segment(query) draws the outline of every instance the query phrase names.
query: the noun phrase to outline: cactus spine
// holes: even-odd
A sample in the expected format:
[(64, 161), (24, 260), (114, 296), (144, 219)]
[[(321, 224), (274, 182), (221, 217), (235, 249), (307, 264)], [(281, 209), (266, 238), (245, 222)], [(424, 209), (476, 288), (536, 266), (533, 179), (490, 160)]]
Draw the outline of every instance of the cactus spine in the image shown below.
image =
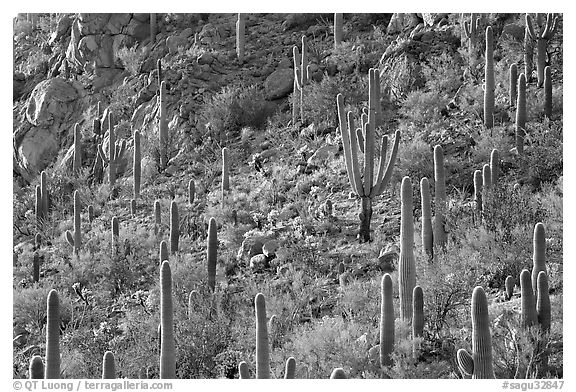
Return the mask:
[(217, 233), (217, 227), (215, 218), (211, 217), (209, 221), (208, 233), (207, 244), (207, 260), (208, 282), (208, 286), (212, 292), (215, 290), (215, 277), (216, 273), (217, 253), (218, 244)]
[(435, 208), (434, 231), (434, 243), (435, 247), (440, 247), (444, 248), (447, 240), (447, 234), (445, 230), (445, 220), (446, 198), (446, 191), (445, 174), (443, 154), (443, 148), (439, 145), (434, 146), (434, 164), (435, 186)]
[(493, 149), (491, 153), (490, 160), (491, 183), (492, 187), (496, 187), (497, 186), (500, 175), (500, 159), (499, 152), (497, 149)]
[(168, 261), (163, 261), (161, 266), (160, 277), (160, 284), (161, 296), (160, 300), (161, 320), (161, 338), (160, 361), (160, 378), (165, 379), (172, 379), (176, 377), (175, 351), (175, 347), (173, 325), (172, 283), (172, 279), (170, 265)]
[(73, 168), (73, 172), (77, 174), (81, 169), (82, 163), (81, 140), (81, 133), (78, 122), (74, 127), (74, 151)]
[(110, 351), (106, 351), (103, 357), (102, 374), (102, 379), (116, 379), (115, 361), (113, 353)]
[(248, 379), (250, 378), (248, 366), (246, 362), (245, 361), (241, 361), (238, 366), (239, 374), (240, 379)]
[(178, 207), (175, 201), (173, 200), (170, 207), (170, 253), (173, 254), (177, 253), (179, 249), (179, 218)]
[(68, 242), (74, 249), (73, 253), (77, 256), (81, 248), (81, 224), (80, 209), (81, 211), (79, 192), (76, 190), (74, 193), (74, 231), (73, 235), (68, 229), (66, 232), (66, 238)]
[(39, 355), (35, 355), (31, 358), (29, 366), (29, 378), (32, 379), (44, 379), (44, 364), (41, 357)]
[(431, 209), (430, 186), (427, 177), (423, 177), (420, 182), (421, 204), (422, 213), (421, 218), (422, 225), (421, 232), (422, 244), (429, 261), (433, 260), (433, 235), (432, 226)]
[(515, 126), (516, 142), (516, 148), (519, 155), (523, 153), (526, 122), (527, 115), (526, 102), (526, 79), (523, 73), (518, 77), (518, 92), (516, 110), (516, 122)]
[(536, 323), (537, 319), (536, 312), (536, 306), (533, 288), (532, 287), (530, 272), (526, 269), (523, 269), (520, 275), (521, 301), (521, 317), (522, 325), (527, 328), (532, 326)]
[(514, 289), (514, 284), (515, 286), (514, 280), (512, 276), (508, 275), (506, 279), (505, 280), (505, 298), (506, 300), (510, 300), (512, 298)]
[(395, 335), (394, 328), (394, 323), (395, 319), (394, 314), (393, 299), (392, 280), (390, 274), (385, 274), (381, 281), (381, 304), (380, 327), (380, 347), (379, 358), (381, 367), (388, 366), (392, 364), (391, 354), (394, 349), (394, 339)]
[(397, 154), (400, 137), (400, 131), (396, 131), (393, 145), (388, 162), (385, 165), (388, 140), (388, 135), (382, 137), (378, 171), (374, 171), (376, 107), (377, 103), (376, 90), (376, 70), (370, 68), (369, 75), (369, 101), (368, 120), (364, 128), (364, 174), (361, 178), (357, 140), (352, 112), (344, 113), (344, 100), (342, 94), (337, 94), (337, 102), (339, 125), (343, 143), (345, 160), (349, 181), (353, 191), (361, 198), (361, 206), (359, 238), (361, 242), (370, 242), (370, 224), (372, 213), (372, 200), (383, 192), (390, 180)]
[(47, 313), (46, 336), (46, 353), (45, 378), (48, 379), (56, 379), (60, 378), (60, 357), (59, 338), (60, 316), (60, 310), (59, 297), (56, 290), (52, 289), (49, 293), (47, 299)]
[(480, 18), (475, 13), (471, 13), (470, 16), (471, 17), (470, 22), (464, 20), (464, 30), (465, 34), (469, 41), (469, 59), (472, 64), (475, 58), (475, 53), (477, 34), (479, 26)]
[(133, 137), (134, 142), (133, 163), (133, 198), (138, 199), (140, 195), (141, 175), (141, 154), (140, 131), (136, 130)]
[(343, 14), (341, 13), (335, 13), (334, 16), (334, 43), (335, 47), (336, 47), (341, 44), (342, 39), (343, 35)]
[(518, 73), (518, 69), (516, 63), (512, 63), (510, 67), (509, 74), (509, 96), (510, 106), (512, 107), (515, 105), (517, 97), (517, 87)]
[(285, 371), (285, 379), (295, 379), (296, 367), (296, 361), (294, 357), (289, 357), (286, 362)]
[(341, 368), (334, 368), (332, 372), (330, 378), (331, 379), (347, 379), (347, 377), (343, 369)]
[(255, 298), (256, 329), (256, 379), (267, 379), (271, 378), (270, 371), (269, 343), (267, 327), (265, 296), (261, 293), (258, 293)]
[(153, 45), (154, 44), (156, 40), (157, 30), (157, 17), (156, 13), (150, 13), (150, 41)]
[(552, 38), (556, 31), (558, 23), (558, 17), (551, 13), (546, 14), (546, 21), (543, 23), (541, 14), (536, 14), (536, 21), (540, 30), (537, 34), (533, 25), (533, 20), (530, 14), (526, 14), (526, 26), (529, 36), (532, 40), (536, 40), (537, 44), (537, 86), (542, 87), (544, 83), (544, 69), (546, 65), (547, 48), (549, 40)]
[(539, 272), (542, 271), (546, 272), (546, 251), (545, 232), (545, 228), (543, 223), (539, 222), (534, 226), (533, 237), (533, 265), (531, 277), (531, 280), (533, 291), (536, 291), (537, 287), (537, 280)]
[(552, 113), (552, 89), (551, 70), (549, 66), (546, 66), (544, 70), (544, 93), (545, 98), (544, 103), (544, 112), (546, 117), (550, 120)]
[(195, 183), (193, 179), (191, 179), (188, 184), (188, 197), (189, 205), (192, 205), (194, 201), (195, 197)]
[(244, 60), (245, 40), (245, 14), (238, 13), (237, 17), (236, 26), (236, 51), (239, 62), (242, 64)]
[(99, 155), (103, 162), (108, 163), (109, 175), (109, 182), (111, 189), (114, 185), (116, 180), (117, 172), (117, 166), (122, 158), (125, 151), (126, 144), (124, 139), (120, 144), (117, 143), (113, 123), (113, 117), (110, 111), (108, 115), (109, 142), (108, 149), (108, 157), (104, 154), (103, 143), (98, 145), (98, 151)]
[(458, 350), (457, 357), (460, 368), (465, 374), (471, 374), (473, 379), (491, 379), (495, 378), (492, 360), (492, 346), (489, 326), (490, 322), (488, 312), (488, 305), (485, 293), (481, 285), (474, 288), (472, 296), (471, 308), (472, 324), (472, 356), (464, 349)]
[(413, 211), (412, 184), (408, 176), (403, 178), (401, 186), (401, 212), (400, 239), (399, 274), (400, 316), (401, 320), (411, 320), (412, 316), (412, 298), (413, 290), (416, 284), (415, 263), (413, 251), (414, 243)]
[(494, 108), (495, 98), (494, 94), (495, 90), (494, 69), (493, 42), (493, 36), (492, 27), (488, 26), (486, 29), (486, 39), (485, 62), (485, 74), (484, 97), (484, 123), (487, 128), (492, 128), (494, 125)]
[(543, 332), (547, 332), (550, 330), (551, 322), (551, 307), (550, 303), (548, 281), (547, 276), (545, 271), (541, 271), (538, 273), (537, 284), (537, 300), (536, 304), (537, 320), (540, 325)]
[(159, 108), (159, 144), (160, 166), (161, 169), (165, 169), (167, 165), (168, 161), (168, 155), (167, 151), (168, 147), (168, 124), (166, 116), (166, 81), (161, 81), (160, 85)]

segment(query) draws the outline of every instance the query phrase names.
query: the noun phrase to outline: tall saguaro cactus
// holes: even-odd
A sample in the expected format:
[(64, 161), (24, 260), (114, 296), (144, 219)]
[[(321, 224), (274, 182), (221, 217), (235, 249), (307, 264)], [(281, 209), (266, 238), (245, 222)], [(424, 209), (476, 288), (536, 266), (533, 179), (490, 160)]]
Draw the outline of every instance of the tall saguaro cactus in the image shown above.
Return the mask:
[(369, 101), (368, 120), (364, 127), (364, 167), (363, 176), (361, 176), (357, 140), (352, 112), (344, 113), (344, 99), (341, 93), (337, 95), (337, 103), (339, 124), (344, 150), (344, 155), (348, 176), (353, 192), (360, 197), (361, 203), (359, 238), (361, 242), (370, 242), (370, 223), (372, 215), (372, 200), (381, 194), (391, 179), (394, 164), (396, 160), (400, 138), (400, 131), (396, 131), (393, 145), (388, 162), (386, 163), (386, 153), (388, 142), (388, 135), (382, 136), (378, 170), (374, 171), (376, 110), (376, 70), (370, 68), (369, 75)]
[(518, 91), (516, 109), (515, 138), (516, 136), (516, 147), (518, 154), (522, 154), (524, 146), (524, 139), (526, 132), (526, 120), (527, 116), (526, 99), (526, 80), (525, 76), (522, 72), (518, 79)]
[(41, 230), (43, 222), (47, 221), (49, 214), (49, 197), (47, 188), (48, 182), (46, 171), (42, 171), (40, 177), (40, 185), (36, 186), (35, 212), (36, 218), (37, 230)]
[(267, 379), (271, 378), (270, 369), (269, 342), (267, 327), (265, 298), (262, 293), (258, 293), (255, 298), (256, 329), (256, 379)]
[(117, 143), (113, 123), (113, 117), (110, 111), (108, 115), (109, 144), (108, 145), (108, 156), (104, 153), (103, 144), (98, 144), (98, 152), (102, 161), (108, 164), (109, 174), (109, 178), (110, 188), (114, 187), (117, 175), (117, 167), (124, 154), (126, 145), (125, 140), (124, 140), (119, 144)]
[(546, 252), (545, 231), (545, 227), (543, 223), (539, 222), (534, 226), (533, 237), (533, 266), (531, 276), (531, 282), (534, 293), (537, 288), (537, 281), (538, 275), (540, 271), (544, 271), (546, 274)]
[(119, 230), (119, 222), (117, 217), (113, 216), (111, 220), (112, 234), (111, 238), (112, 254), (114, 256), (116, 256), (118, 252)]
[(392, 365), (392, 360), (391, 355), (394, 349), (395, 328), (394, 323), (395, 319), (394, 314), (392, 280), (390, 275), (386, 272), (381, 281), (381, 304), (380, 327), (380, 347), (379, 358), (381, 367)]
[(512, 63), (510, 66), (509, 73), (509, 97), (510, 105), (511, 107), (515, 105), (516, 104), (517, 94), (518, 69), (516, 63)]
[(49, 293), (47, 299), (47, 313), (46, 336), (46, 353), (45, 378), (48, 379), (56, 379), (60, 378), (60, 353), (59, 340), (60, 318), (60, 306), (58, 292), (53, 288)]
[(159, 200), (155, 200), (154, 204), (154, 208), (155, 228), (155, 234), (159, 234), (158, 233), (161, 227), (161, 205)]
[(465, 374), (472, 375), (472, 379), (491, 379), (495, 378), (493, 367), (492, 350), (492, 345), (489, 327), (490, 323), (488, 312), (488, 305), (486, 295), (482, 287), (478, 286), (474, 288), (472, 296), (471, 308), (472, 324), (472, 356), (464, 349), (458, 350), (457, 355), (458, 363), (460, 368)]
[(533, 65), (533, 61), (534, 43), (530, 35), (528, 26), (525, 27), (524, 44), (524, 73), (528, 82), (532, 80)]
[(179, 249), (179, 238), (180, 234), (179, 229), (179, 216), (177, 203), (173, 200), (170, 207), (170, 253), (173, 254), (177, 253)]
[(150, 13), (150, 41), (153, 45), (154, 44), (156, 40), (157, 30), (157, 17), (156, 13)]
[(168, 124), (166, 116), (166, 105), (167, 107), (166, 98), (166, 81), (161, 81), (160, 85), (159, 108), (159, 118), (158, 122), (159, 136), (159, 142), (160, 168), (164, 170), (167, 166), (168, 160)]
[(423, 177), (420, 182), (421, 206), (422, 213), (421, 216), (421, 237), (423, 248), (428, 257), (429, 261), (433, 260), (433, 236), (431, 212), (431, 208), (430, 185), (427, 177)]
[(474, 196), (475, 208), (479, 222), (480, 220), (483, 207), (482, 198), (482, 170), (475, 170), (473, 179), (474, 189)]
[(113, 353), (110, 351), (106, 351), (103, 357), (102, 374), (102, 379), (115, 379), (116, 377), (115, 361)]
[(530, 14), (526, 14), (526, 28), (531, 39), (536, 41), (537, 45), (537, 86), (542, 87), (544, 83), (544, 70), (546, 62), (548, 42), (552, 39), (557, 29), (558, 23), (558, 16), (556, 16), (552, 13), (548, 13), (544, 22), (542, 14), (536, 14), (536, 23), (539, 29), (538, 33), (535, 29), (532, 17)]
[(74, 151), (73, 168), (73, 172), (77, 174), (81, 170), (82, 162), (82, 148), (81, 144), (82, 142), (82, 138), (80, 128), (77, 122), (74, 127)]
[(160, 378), (165, 379), (174, 379), (176, 376), (175, 349), (174, 332), (172, 293), (172, 278), (170, 265), (168, 261), (163, 261), (161, 266), (160, 277), (160, 286), (161, 294), (160, 301), (161, 333), (160, 364)]
[(67, 230), (65, 235), (68, 243), (73, 247), (74, 251), (73, 250), (74, 255), (78, 255), (81, 248), (81, 217), (80, 212), (81, 208), (79, 192), (77, 189), (74, 193), (74, 233)]
[(237, 16), (236, 27), (236, 51), (239, 62), (242, 64), (244, 60), (245, 42), (245, 14), (239, 12)]
[(521, 301), (521, 317), (522, 325), (527, 328), (532, 326), (536, 323), (537, 319), (536, 310), (536, 304), (535, 295), (532, 286), (530, 273), (527, 269), (523, 269), (520, 275)]
[(136, 130), (133, 137), (134, 142), (133, 161), (133, 198), (138, 199), (140, 195), (141, 175), (141, 154), (140, 131)]
[(447, 240), (447, 235), (445, 225), (446, 195), (446, 188), (443, 149), (439, 144), (434, 147), (434, 165), (435, 187), (435, 208), (434, 231), (434, 242), (435, 248), (444, 248)]
[(403, 178), (401, 186), (401, 212), (400, 239), (399, 274), (400, 316), (401, 320), (412, 320), (412, 300), (413, 290), (416, 285), (416, 271), (413, 250), (414, 240), (412, 186), (410, 178), (406, 176)]
[(211, 217), (209, 221), (208, 231), (207, 246), (207, 260), (208, 282), (208, 286), (212, 293), (215, 289), (215, 281), (217, 258), (218, 241), (217, 236), (217, 227), (215, 218)]
[(484, 123), (487, 128), (492, 128), (494, 125), (494, 114), (495, 92), (494, 67), (493, 44), (493, 33), (491, 25), (486, 27), (486, 33), (485, 67), (484, 101)]
[(335, 47), (336, 47), (341, 44), (341, 43), (343, 36), (343, 14), (341, 13), (335, 13), (334, 16), (334, 43)]

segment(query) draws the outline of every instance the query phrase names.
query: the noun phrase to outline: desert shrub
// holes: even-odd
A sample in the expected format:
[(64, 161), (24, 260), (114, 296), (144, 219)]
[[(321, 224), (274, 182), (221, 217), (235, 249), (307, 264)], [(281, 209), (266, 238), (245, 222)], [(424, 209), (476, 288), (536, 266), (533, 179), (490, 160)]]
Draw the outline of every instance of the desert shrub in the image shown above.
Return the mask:
[(409, 92), (403, 102), (399, 112), (401, 114), (405, 117), (407, 121), (413, 122), (415, 125), (424, 126), (424, 125), (440, 121), (442, 117), (441, 112), (449, 102), (449, 97), (440, 97), (436, 91), (432, 91), (424, 92), (420, 90)]
[(131, 75), (136, 76), (140, 73), (140, 70), (144, 60), (147, 56), (147, 52), (145, 47), (139, 48), (136, 43), (133, 47), (124, 47), (120, 48), (117, 52), (117, 56), (122, 63), (124, 67)]
[(422, 177), (427, 177), (432, 184), (434, 177), (434, 171), (433, 150), (431, 146), (423, 140), (422, 135), (418, 133), (411, 137), (403, 131), (400, 143), (397, 163), (393, 173), (394, 182), (400, 183), (404, 176), (409, 176), (412, 180), (414, 188)]

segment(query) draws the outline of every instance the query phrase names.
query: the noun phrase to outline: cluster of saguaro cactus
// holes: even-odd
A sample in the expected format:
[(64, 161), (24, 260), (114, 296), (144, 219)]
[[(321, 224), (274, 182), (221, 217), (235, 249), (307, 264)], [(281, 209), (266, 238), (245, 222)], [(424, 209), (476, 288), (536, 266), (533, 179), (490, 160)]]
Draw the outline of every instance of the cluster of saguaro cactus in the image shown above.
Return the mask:
[(209, 221), (208, 231), (207, 246), (207, 260), (208, 282), (208, 286), (212, 293), (215, 289), (215, 278), (216, 274), (217, 254), (218, 245), (216, 220), (212, 217)]
[(431, 212), (431, 208), (430, 185), (427, 177), (423, 177), (420, 182), (421, 206), (421, 239), (423, 248), (428, 257), (429, 261), (433, 260), (433, 236)]
[(80, 213), (81, 209), (81, 205), (79, 192), (77, 189), (74, 193), (74, 231), (73, 233), (69, 230), (66, 231), (65, 235), (68, 242), (73, 248), (73, 253), (77, 256), (81, 248), (81, 215)]
[(524, 139), (526, 132), (526, 121), (527, 117), (526, 98), (526, 79), (524, 73), (521, 73), (518, 79), (518, 89), (516, 109), (515, 137), (516, 141), (516, 149), (518, 154), (522, 154), (524, 147)]
[(492, 128), (494, 125), (494, 115), (495, 93), (494, 63), (493, 48), (493, 33), (491, 25), (486, 27), (486, 33), (485, 67), (484, 96), (484, 123), (487, 128)]
[(60, 378), (60, 349), (59, 345), (60, 325), (60, 306), (58, 293), (53, 288), (49, 293), (47, 299), (47, 312), (46, 335), (46, 352), (45, 375), (45, 379), (56, 379)]
[(471, 12), (470, 17), (470, 22), (464, 20), (464, 31), (469, 43), (469, 58), (471, 63), (473, 63), (475, 56), (476, 44), (478, 31), (479, 27), (480, 19), (477, 14)]
[(353, 191), (361, 200), (361, 206), (359, 238), (361, 242), (370, 241), (370, 223), (372, 215), (372, 200), (383, 192), (391, 177), (398, 150), (400, 138), (400, 131), (396, 131), (393, 146), (387, 164), (386, 162), (388, 139), (387, 134), (382, 137), (378, 170), (374, 171), (375, 143), (375, 131), (377, 104), (376, 69), (369, 69), (369, 104), (367, 120), (363, 125), (364, 141), (364, 168), (363, 175), (361, 175), (357, 139), (352, 112), (344, 113), (344, 99), (341, 93), (337, 95), (337, 102), (339, 125), (344, 151), (344, 155), (348, 177)]
[(383, 277), (381, 281), (381, 304), (380, 327), (380, 336), (379, 359), (381, 367), (392, 365), (392, 360), (391, 355), (394, 349), (395, 328), (394, 325), (395, 320), (393, 302), (393, 292), (391, 276), (387, 273)]
[(173, 313), (172, 292), (172, 278), (170, 265), (168, 261), (163, 261), (160, 270), (160, 285), (161, 295), (160, 300), (161, 336), (160, 359), (160, 378), (165, 379), (172, 379), (176, 377), (175, 349)]
[(73, 168), (73, 172), (77, 174), (81, 170), (82, 162), (82, 138), (80, 128), (77, 122), (74, 127), (74, 149)]
[(37, 185), (35, 189), (36, 192), (35, 197), (35, 210), (37, 229), (41, 230), (43, 222), (47, 221), (49, 214), (49, 204), (48, 181), (46, 171), (42, 171), (40, 177), (40, 185)]
[(539, 29), (538, 33), (534, 28), (533, 20), (531, 14), (526, 14), (526, 28), (529, 35), (530, 39), (535, 40), (537, 44), (537, 86), (542, 87), (544, 83), (544, 69), (546, 65), (547, 49), (548, 43), (552, 38), (556, 31), (558, 24), (558, 16), (556, 16), (552, 13), (547, 13), (545, 21), (543, 18), (543, 14), (537, 13), (536, 16), (536, 23)]
[(334, 16), (334, 43), (335, 47), (336, 47), (341, 44), (343, 36), (343, 14), (341, 13), (335, 13)]
[(133, 198), (138, 199), (140, 195), (141, 175), (141, 153), (140, 132), (136, 129), (133, 136), (134, 145), (133, 154)]
[(435, 248), (444, 248), (447, 240), (447, 234), (445, 224), (446, 200), (446, 187), (444, 161), (444, 156), (442, 147), (439, 145), (434, 146), (434, 166), (435, 188), (435, 207), (434, 230), (433, 239)]
[(159, 74), (160, 89), (159, 100), (159, 117), (158, 121), (159, 145), (159, 161), (161, 169), (166, 169), (168, 162), (168, 124), (166, 116), (166, 82), (160, 80), (160, 71)]
[(170, 250), (171, 254), (176, 254), (179, 250), (179, 238), (180, 234), (179, 229), (179, 215), (177, 203), (173, 200), (170, 207)]
[(489, 324), (488, 305), (486, 295), (482, 287), (478, 286), (473, 289), (471, 306), (472, 328), (472, 355), (464, 349), (459, 349), (457, 353), (457, 360), (459, 367), (463, 373), (470, 375), (475, 379), (491, 379), (495, 378), (492, 359), (492, 345)]
[(117, 143), (113, 123), (113, 116), (109, 111), (108, 116), (109, 141), (108, 148), (108, 155), (107, 157), (104, 151), (103, 143), (98, 145), (98, 153), (103, 162), (108, 163), (109, 175), (109, 183), (111, 188), (114, 187), (117, 174), (117, 167), (124, 154), (126, 147), (126, 141), (123, 139), (121, 143)]
[(237, 16), (236, 27), (236, 51), (239, 62), (242, 64), (244, 60), (245, 42), (245, 14), (239, 12)]
[(409, 176), (403, 178), (401, 186), (401, 213), (400, 236), (400, 252), (398, 269), (400, 305), (400, 316), (401, 320), (412, 320), (412, 300), (413, 290), (416, 285), (416, 268), (413, 250), (414, 244), (412, 185)]

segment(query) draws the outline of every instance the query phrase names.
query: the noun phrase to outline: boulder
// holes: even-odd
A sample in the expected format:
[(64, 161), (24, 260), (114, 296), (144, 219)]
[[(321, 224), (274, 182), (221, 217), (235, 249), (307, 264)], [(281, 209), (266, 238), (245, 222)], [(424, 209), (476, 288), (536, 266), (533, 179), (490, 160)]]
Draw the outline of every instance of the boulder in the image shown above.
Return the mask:
[(259, 254), (250, 258), (249, 267), (254, 271), (261, 271), (269, 267), (269, 264), (267, 256), (263, 254)]
[(412, 13), (394, 13), (390, 21), (386, 30), (386, 34), (395, 34), (400, 33), (407, 29), (411, 29), (415, 27), (420, 21), (417, 15)]
[(62, 78), (52, 78), (39, 83), (34, 89), (28, 101), (26, 111), (26, 119), (33, 125), (39, 127), (47, 127), (58, 121), (70, 116), (74, 112), (75, 106), (73, 103), (78, 96), (78, 91)]
[(52, 128), (32, 127), (26, 134), (24, 138), (17, 147), (17, 153), (20, 158), (19, 165), (26, 171), (30, 173), (36, 173), (41, 171), (54, 161), (59, 151), (59, 143), (56, 135)]
[(169, 36), (166, 40), (166, 45), (168, 48), (170, 54), (175, 54), (178, 52), (178, 48), (182, 46), (185, 50), (186, 49), (190, 46), (189, 45), (188, 39), (180, 37), (181, 36)]
[(283, 98), (287, 96), (291, 93), (293, 89), (294, 79), (294, 71), (288, 67), (283, 69), (278, 69), (271, 73), (266, 79), (264, 83), (265, 95), (267, 100), (273, 100)]
[(80, 13), (77, 18), (78, 22), (78, 26), (80, 35), (83, 36), (97, 34), (101, 34), (108, 23), (112, 14), (102, 13)]

